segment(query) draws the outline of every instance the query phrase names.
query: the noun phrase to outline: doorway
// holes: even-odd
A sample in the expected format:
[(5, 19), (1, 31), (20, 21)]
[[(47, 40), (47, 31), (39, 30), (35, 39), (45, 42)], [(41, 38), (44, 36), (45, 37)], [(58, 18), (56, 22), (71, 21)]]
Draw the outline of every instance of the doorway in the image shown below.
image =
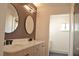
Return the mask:
[(69, 28), (70, 24), (70, 15), (68, 14), (57, 14), (55, 15), (51, 15), (50, 18), (49, 31), (49, 56), (68, 56), (69, 50), (69, 40), (70, 42), (69, 37), (70, 26)]

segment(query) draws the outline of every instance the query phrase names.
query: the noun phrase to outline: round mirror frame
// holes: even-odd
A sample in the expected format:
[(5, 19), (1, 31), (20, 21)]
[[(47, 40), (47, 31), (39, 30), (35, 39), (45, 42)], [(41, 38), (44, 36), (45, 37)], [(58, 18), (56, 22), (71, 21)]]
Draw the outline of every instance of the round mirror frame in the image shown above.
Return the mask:
[[(35, 24), (33, 17), (30, 15), (28, 15), (25, 19), (25, 23), (24, 24), (26, 33), (29, 35), (30, 35), (34, 32), (35, 26), (34, 22)], [(31, 33), (28, 33), (26, 28), (26, 24), (28, 16), (31, 16), (33, 21), (33, 29)]]
[[(18, 17), (18, 19), (19, 20), (19, 14), (15, 6), (11, 3), (8, 4), (12, 5), (15, 9)], [(10, 34), (16, 31), (17, 30), (19, 23), (19, 21), (18, 21), (18, 25), (17, 25), (16, 29), (15, 29), (11, 32), (9, 33), (5, 32), (6, 34)]]

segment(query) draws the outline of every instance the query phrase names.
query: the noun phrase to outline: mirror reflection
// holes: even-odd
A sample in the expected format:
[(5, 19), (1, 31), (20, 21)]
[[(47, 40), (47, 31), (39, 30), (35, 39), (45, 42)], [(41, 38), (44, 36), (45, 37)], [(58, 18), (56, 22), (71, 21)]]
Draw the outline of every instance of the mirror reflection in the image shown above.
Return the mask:
[(30, 16), (28, 16), (26, 20), (26, 32), (27, 30), (28, 34), (31, 34), (33, 32), (34, 26), (33, 18)]
[(8, 4), (7, 7), (6, 12), (7, 10), (6, 14), (6, 18), (5, 27), (5, 31), (6, 33), (10, 33), (14, 31), (14, 29), (15, 31), (18, 25), (18, 21), (19, 21), (17, 12), (15, 8), (12, 4)]

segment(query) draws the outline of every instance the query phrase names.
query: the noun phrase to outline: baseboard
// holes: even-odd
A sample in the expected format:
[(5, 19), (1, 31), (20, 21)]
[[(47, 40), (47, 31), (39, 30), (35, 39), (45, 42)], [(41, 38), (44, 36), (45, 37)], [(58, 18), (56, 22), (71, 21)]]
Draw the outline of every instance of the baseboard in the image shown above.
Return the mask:
[(48, 52), (60, 53), (64, 54), (68, 54), (68, 52), (61, 50), (63, 51), (57, 50), (51, 50)]

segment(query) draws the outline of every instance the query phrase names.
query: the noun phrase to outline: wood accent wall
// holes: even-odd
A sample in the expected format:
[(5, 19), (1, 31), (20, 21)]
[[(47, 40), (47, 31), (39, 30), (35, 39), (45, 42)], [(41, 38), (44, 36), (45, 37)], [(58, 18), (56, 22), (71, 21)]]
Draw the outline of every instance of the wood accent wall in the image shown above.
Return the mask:
[[(17, 28), (14, 32), (10, 33), (5, 33), (5, 39), (15, 39), (28, 38), (34, 38), (35, 39), (36, 25), (36, 18), (37, 9), (35, 5), (31, 3), (12, 3), (12, 5), (16, 8), (19, 18), (19, 23)], [(34, 30), (32, 34), (28, 34), (25, 28), (25, 23), (26, 19), (29, 15), (32, 16), (32, 17), (34, 21)], [(26, 5), (30, 6), (29, 5), (32, 7), (36, 10), (36, 12), (32, 13), (30, 13), (22, 6)]]

